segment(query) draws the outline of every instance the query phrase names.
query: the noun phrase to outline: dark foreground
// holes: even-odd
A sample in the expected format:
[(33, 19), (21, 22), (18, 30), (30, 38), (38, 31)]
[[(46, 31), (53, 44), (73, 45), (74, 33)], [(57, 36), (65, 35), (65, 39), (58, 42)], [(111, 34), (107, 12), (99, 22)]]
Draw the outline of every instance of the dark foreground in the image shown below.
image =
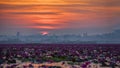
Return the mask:
[[(7, 45), (9, 44), (1, 44), (0, 47), (0, 64), (1, 68), (5, 66), (5, 64), (15, 64), (8, 67), (9, 68), (17, 68), (17, 64), (18, 66), (21, 62), (22, 63), (30, 62), (30, 64), (26, 66), (28, 66), (32, 68), (37, 68), (32, 65), (33, 64), (42, 64), (47, 62), (52, 63), (54, 63), (62, 62), (61, 65), (64, 65), (67, 61), (67, 65), (68, 63), (69, 67), (66, 66), (65, 68), (95, 68), (95, 67), (90, 66), (90, 64), (99, 64), (99, 66), (97, 67), (96, 68), (103, 68), (101, 67), (116, 68), (116, 67), (120, 68), (120, 45), (118, 44), (13, 44)], [(50, 67), (50, 66), (44, 65), (37, 67), (40, 68), (64, 68), (59, 65), (57, 67), (56, 63), (55, 65)], [(18, 67), (21, 68), (28, 68), (24, 65), (23, 67)]]

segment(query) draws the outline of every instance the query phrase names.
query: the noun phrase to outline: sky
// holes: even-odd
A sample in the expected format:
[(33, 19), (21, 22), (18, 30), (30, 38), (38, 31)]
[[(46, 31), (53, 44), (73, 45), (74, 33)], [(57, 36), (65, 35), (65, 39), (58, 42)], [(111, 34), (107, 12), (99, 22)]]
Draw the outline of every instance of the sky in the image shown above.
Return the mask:
[(77, 34), (86, 32), (89, 34), (98, 34), (103, 33), (110, 32), (116, 29), (120, 29), (120, 0), (0, 0), (0, 34), (6, 34), (11, 35), (17, 33), (15, 32), (20, 32), (23, 34), (38, 34), (42, 32), (46, 33), (55, 34)]

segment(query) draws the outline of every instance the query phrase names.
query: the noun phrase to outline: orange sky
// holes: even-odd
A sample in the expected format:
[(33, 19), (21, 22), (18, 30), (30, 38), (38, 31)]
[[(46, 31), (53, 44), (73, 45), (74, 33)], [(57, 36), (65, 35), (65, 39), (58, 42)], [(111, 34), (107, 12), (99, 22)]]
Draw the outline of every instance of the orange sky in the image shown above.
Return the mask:
[(26, 33), (39, 33), (43, 31), (47, 31), (53, 33), (78, 33), (82, 32), (97, 33), (103, 33), (107, 31), (109, 32), (110, 31), (119, 28), (120, 22), (120, 0), (1, 0), (0, 3), (0, 29), (1, 33), (7, 33), (9, 32), (14, 33), (18, 31), (20, 31)]

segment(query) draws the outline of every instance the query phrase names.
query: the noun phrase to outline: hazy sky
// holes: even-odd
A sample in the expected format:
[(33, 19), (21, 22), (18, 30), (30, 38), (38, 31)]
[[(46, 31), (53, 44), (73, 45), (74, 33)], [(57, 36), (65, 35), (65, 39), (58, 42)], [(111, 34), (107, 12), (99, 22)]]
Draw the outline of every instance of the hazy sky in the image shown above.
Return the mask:
[(58, 34), (71, 33), (76, 34), (80, 33), (87, 32), (91, 34), (102, 33), (109, 32), (115, 29), (119, 29), (120, 27), (120, 0), (0, 0), (0, 34), (13, 34), (19, 31), (20, 32), (24, 34), (35, 34), (43, 32), (48, 32), (52, 34)]

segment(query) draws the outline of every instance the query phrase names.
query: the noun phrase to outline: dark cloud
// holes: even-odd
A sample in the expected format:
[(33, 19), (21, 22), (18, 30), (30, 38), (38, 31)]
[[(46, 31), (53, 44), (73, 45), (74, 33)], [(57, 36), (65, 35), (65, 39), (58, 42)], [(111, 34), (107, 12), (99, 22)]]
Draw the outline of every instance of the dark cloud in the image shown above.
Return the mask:
[(33, 7), (33, 5), (20, 5), (8, 4), (0, 4), (0, 10), (9, 10), (22, 9), (27, 9)]
[(61, 13), (56, 12), (8, 12), (11, 14), (17, 14), (30, 15), (57, 15)]
[(68, 24), (67, 22), (63, 22), (57, 21), (58, 22), (53, 24), (49, 23), (46, 23), (36, 22), (37, 23), (33, 22), (35, 23), (31, 25), (36, 26), (58, 26)]
[(69, 8), (63, 8), (62, 7), (63, 11), (67, 12), (76, 13), (85, 14), (83, 13), (87, 14), (85, 13), (92, 13), (96, 11), (84, 9), (76, 8), (71, 8), (73, 9)]
[(111, 0), (107, 1), (109, 0), (105, 0), (103, 1), (91, 1), (90, 4), (94, 6), (98, 6), (109, 7), (120, 7), (120, 0)]
[(53, 5), (55, 4), (51, 5), (53, 4), (49, 5), (49, 4), (44, 5), (36, 4), (38, 5), (32, 4), (34, 5), (30, 4), (25, 4), (27, 5), (20, 4), (22, 5), (18, 4), (20, 5), (12, 4), (0, 4), (0, 9), (27, 9), (37, 7), (49, 6), (50, 7), (75, 7), (86, 6), (88, 5), (75, 4), (66, 4), (68, 5), (64, 4), (57, 4)]
[(93, 6), (99, 6), (110, 7), (114, 7), (119, 6), (120, 8), (120, 0), (65, 0), (63, 1), (68, 2), (72, 4), (73, 2), (73, 4), (77, 4), (86, 3), (83, 5), (90, 6), (88, 7)]
[(59, 24), (49, 24), (39, 23), (35, 23), (31, 25), (34, 26), (55, 26)]

